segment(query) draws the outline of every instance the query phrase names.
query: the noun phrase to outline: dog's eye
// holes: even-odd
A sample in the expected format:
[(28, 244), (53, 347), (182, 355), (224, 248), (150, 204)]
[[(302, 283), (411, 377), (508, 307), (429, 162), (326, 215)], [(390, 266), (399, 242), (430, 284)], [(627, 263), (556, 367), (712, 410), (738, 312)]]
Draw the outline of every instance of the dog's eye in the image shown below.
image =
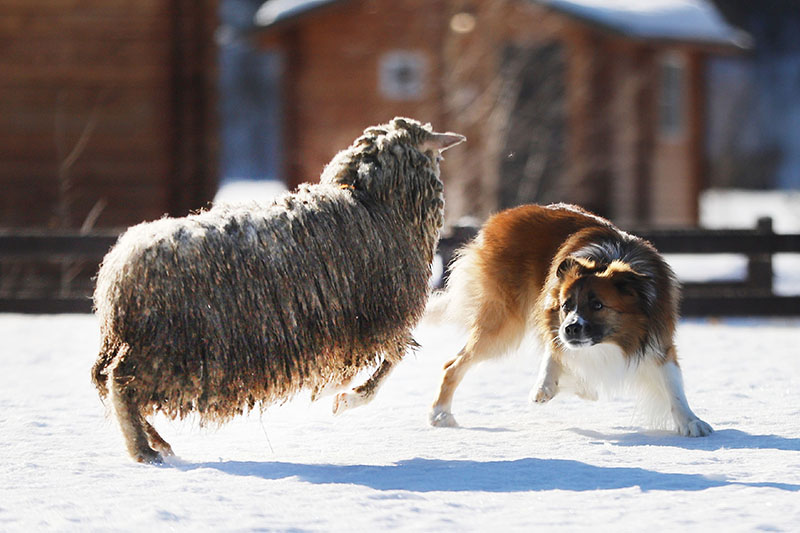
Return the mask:
[(593, 311), (598, 311), (604, 308), (603, 303), (598, 300), (594, 300), (590, 302), (590, 306)]
[(572, 298), (569, 298), (563, 302), (561, 306), (564, 311), (568, 311), (571, 309), (572, 305)]

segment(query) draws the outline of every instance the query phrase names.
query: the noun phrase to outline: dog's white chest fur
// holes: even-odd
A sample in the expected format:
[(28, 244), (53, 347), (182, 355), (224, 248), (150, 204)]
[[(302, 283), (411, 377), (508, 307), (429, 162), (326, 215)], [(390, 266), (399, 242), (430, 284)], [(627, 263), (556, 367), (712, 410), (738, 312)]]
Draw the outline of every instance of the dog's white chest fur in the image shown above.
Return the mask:
[(564, 350), (561, 354), (560, 360), (564, 371), (559, 380), (559, 389), (570, 391), (584, 398), (595, 400), (600, 395), (608, 397), (624, 392), (634, 382), (638, 365), (625, 357), (623, 352), (617, 345), (608, 343), (582, 348)]
[[(570, 391), (585, 399), (596, 400), (599, 396), (612, 397), (620, 394), (636, 397), (639, 411), (653, 426), (666, 426), (671, 418), (682, 435), (698, 436), (710, 434), (712, 430), (710, 426), (698, 418), (690, 409), (685, 397), (682, 378), (679, 368), (674, 362), (668, 361), (661, 363), (653, 353), (647, 353), (640, 359), (634, 361), (627, 358), (619, 347), (613, 344), (600, 344), (591, 347), (565, 350), (560, 354), (561, 371), (555, 389)], [(544, 363), (544, 376), (540, 376), (540, 389), (548, 387), (548, 370)], [(542, 400), (537, 390), (535, 401)]]

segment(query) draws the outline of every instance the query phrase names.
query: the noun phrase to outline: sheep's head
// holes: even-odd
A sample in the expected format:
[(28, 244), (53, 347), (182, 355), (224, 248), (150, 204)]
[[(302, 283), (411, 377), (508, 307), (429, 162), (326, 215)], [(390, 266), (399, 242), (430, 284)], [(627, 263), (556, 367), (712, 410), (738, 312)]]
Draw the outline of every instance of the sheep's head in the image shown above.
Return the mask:
[(440, 177), (439, 163), (442, 158), (441, 152), (465, 140), (463, 136), (452, 133), (435, 133), (429, 124), (423, 124), (413, 119), (396, 118), (387, 124), (368, 128), (349, 148), (339, 153), (327, 166), (321, 178), (321, 183), (333, 183), (352, 188), (370, 198), (390, 205), (399, 210), (403, 217), (424, 227), (425, 232), (434, 232), (440, 228), (443, 222), (443, 187)]

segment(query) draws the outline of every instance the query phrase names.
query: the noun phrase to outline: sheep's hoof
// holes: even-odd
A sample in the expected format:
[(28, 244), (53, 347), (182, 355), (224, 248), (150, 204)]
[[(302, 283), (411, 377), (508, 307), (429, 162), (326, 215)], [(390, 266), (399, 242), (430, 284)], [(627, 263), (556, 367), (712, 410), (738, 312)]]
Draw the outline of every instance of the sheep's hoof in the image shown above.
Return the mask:
[(166, 443), (164, 443), (164, 445), (160, 447), (157, 447), (159, 453), (164, 457), (172, 457), (176, 456), (170, 445)]
[(163, 456), (158, 452), (152, 449), (148, 449), (146, 450), (141, 450), (136, 453), (133, 458), (139, 463), (152, 464), (163, 464), (164, 462)]
[(340, 393), (335, 396), (334, 401), (332, 407), (332, 411), (334, 415), (340, 414), (352, 407), (352, 395), (347, 393)]

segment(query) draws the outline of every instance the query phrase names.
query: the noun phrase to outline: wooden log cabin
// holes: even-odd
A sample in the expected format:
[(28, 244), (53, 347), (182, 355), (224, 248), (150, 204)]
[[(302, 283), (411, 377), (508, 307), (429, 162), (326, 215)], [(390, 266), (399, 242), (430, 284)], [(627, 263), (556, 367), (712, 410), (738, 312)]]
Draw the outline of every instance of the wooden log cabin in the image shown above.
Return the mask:
[(580, 203), (625, 225), (684, 226), (696, 224), (698, 194), (703, 184), (705, 114), (704, 59), (710, 54), (735, 52), (745, 47), (747, 37), (724, 21), (712, 3), (706, 0), (644, 2), (625, 0), (606, 3), (586, 0), (268, 0), (259, 11), (257, 37), (263, 50), (282, 56), (284, 177), (289, 186), (316, 179), (322, 166), (366, 126), (403, 114), (433, 123), (437, 129), (465, 133), (468, 142), (448, 152), (444, 165), (447, 223), (453, 225), (466, 216), (482, 219), (495, 210), (526, 202), (568, 201)]
[(211, 201), (217, 187), (217, 121), (215, 117), (216, 49), (213, 40), (218, 10), (217, 0), (3, 0), (0, 14), (0, 228), (120, 228), (165, 214), (182, 215)]

